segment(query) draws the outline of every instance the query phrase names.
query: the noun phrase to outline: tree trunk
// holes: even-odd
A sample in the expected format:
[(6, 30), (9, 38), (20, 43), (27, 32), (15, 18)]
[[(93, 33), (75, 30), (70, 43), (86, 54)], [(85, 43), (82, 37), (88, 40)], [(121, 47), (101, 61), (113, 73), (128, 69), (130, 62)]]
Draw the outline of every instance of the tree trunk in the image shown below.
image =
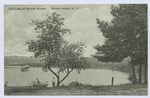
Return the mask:
[(69, 75), (73, 70), (72, 68), (69, 72), (69, 68), (68, 70), (68, 74), (67, 72), (66, 76), (63, 77), (61, 81), (60, 78), (59, 73), (58, 71), (57, 80), (57, 86), (59, 86), (61, 82), (63, 82)]
[(137, 82), (136, 81), (136, 77), (134, 68), (134, 64), (132, 64), (132, 68), (133, 74), (133, 80), (134, 78), (133, 83)]
[(142, 64), (140, 62), (139, 67), (139, 83), (142, 83), (141, 79), (142, 75)]
[(147, 64), (145, 64), (145, 79), (144, 83), (147, 84)]
[(57, 80), (57, 86), (59, 86), (60, 82), (58, 81), (60, 81), (59, 77), (59, 73), (57, 74), (49, 67), (48, 67), (51, 72), (56, 76)]
[(57, 86), (59, 86), (60, 85), (59, 76), (57, 78)]
[(133, 58), (131, 57), (132, 70), (133, 74), (133, 81), (131, 82), (135, 83), (136, 81), (136, 77), (134, 67), (134, 65), (132, 61)]

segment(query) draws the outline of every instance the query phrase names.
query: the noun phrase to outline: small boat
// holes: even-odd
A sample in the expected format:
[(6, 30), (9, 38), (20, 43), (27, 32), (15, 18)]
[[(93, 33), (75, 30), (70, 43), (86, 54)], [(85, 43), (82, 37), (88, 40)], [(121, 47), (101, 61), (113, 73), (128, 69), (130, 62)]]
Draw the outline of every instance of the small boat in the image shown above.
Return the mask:
[(22, 67), (21, 65), (21, 70), (24, 71), (25, 70), (29, 70), (29, 65), (23, 65)]

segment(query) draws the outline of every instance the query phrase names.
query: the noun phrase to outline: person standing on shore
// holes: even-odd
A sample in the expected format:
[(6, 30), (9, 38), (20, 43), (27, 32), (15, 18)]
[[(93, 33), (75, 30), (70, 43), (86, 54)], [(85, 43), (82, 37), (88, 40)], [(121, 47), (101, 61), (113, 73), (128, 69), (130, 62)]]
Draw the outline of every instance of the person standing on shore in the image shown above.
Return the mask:
[(53, 88), (55, 85), (55, 78), (53, 78), (52, 83)]
[(40, 83), (41, 82), (37, 79), (39, 78), (36, 79), (37, 81), (38, 86)]
[(4, 85), (4, 87), (7, 87), (8, 86), (8, 82), (7, 81)]

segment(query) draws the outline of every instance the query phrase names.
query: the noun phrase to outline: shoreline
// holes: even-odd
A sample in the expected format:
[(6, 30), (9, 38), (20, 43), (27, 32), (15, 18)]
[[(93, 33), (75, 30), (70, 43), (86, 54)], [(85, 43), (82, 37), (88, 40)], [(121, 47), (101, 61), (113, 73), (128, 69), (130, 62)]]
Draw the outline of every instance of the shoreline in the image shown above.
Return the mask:
[(123, 85), (106, 86), (102, 85), (102, 86), (83, 85), (79, 86), (67, 86), (51, 87), (42, 88), (40, 87), (23, 87), (25, 86), (19, 87), (8, 87), (4, 88), (4, 95), (35, 95), (148, 95), (148, 85), (142, 84), (121, 84)]
[[(108, 68), (85, 68), (85, 70), (88, 69), (99, 69), (110, 70), (123, 72), (128, 73), (130, 72), (123, 71), (118, 69)], [(22, 67), (18, 65), (19, 66), (11, 66), (7, 65), (9, 66), (5, 65), (4, 68), (18, 68)], [(30, 66), (30, 68), (42, 68), (44, 66)], [(51, 67), (54, 68), (58, 68), (56, 67)]]

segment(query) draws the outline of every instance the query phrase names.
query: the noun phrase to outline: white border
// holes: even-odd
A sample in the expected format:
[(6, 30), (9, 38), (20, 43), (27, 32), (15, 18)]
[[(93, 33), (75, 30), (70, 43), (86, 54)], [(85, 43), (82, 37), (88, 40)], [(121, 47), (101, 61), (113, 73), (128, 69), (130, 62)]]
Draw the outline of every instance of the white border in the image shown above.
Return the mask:
[[(16, 98), (16, 97), (18, 98), (23, 97), (23, 98), (27, 97), (31, 98), (32, 97), (36, 97), (40, 98), (47, 97), (51, 97), (60, 98), (58, 97), (67, 98), (65, 97), (70, 98), (70, 97), (75, 98), (77, 97), (82, 98), (84, 97), (89, 98), (95, 97), (96, 98), (103, 97), (107, 98), (111, 97), (114, 98), (118, 97), (118, 98), (122, 97), (122, 98), (126, 97), (131, 98), (142, 98), (149, 97), (149, 95), (147, 96), (4, 96), (4, 4), (121, 4), (138, 3), (147, 3), (149, 5), (150, 2), (147, 0), (101, 0), (103, 1), (99, 0), (31, 0), (27, 1), (23, 0), (0, 0), (0, 16), (1, 14), (0, 19), (0, 75), (1, 79), (0, 84), (1, 85), (0, 92), (0, 98), (10, 97), (12, 98)], [(149, 79), (150, 77), (148, 73), (148, 75), (148, 83), (149, 83)], [(149, 93), (149, 85), (148, 86), (148, 95)], [(148, 6), (148, 14), (150, 8)], [(149, 54), (148, 56), (148, 62), (149, 60)], [(148, 46), (148, 51), (149, 49), (149, 45)], [(148, 39), (149, 37), (149, 35), (148, 33)], [(148, 44), (149, 43), (149, 39), (148, 40)], [(149, 72), (149, 68), (148, 66), (148, 70)], [(149, 24), (149, 22), (147, 23)], [(148, 26), (149, 29), (149, 25)], [(149, 66), (149, 63), (148, 64)]]

